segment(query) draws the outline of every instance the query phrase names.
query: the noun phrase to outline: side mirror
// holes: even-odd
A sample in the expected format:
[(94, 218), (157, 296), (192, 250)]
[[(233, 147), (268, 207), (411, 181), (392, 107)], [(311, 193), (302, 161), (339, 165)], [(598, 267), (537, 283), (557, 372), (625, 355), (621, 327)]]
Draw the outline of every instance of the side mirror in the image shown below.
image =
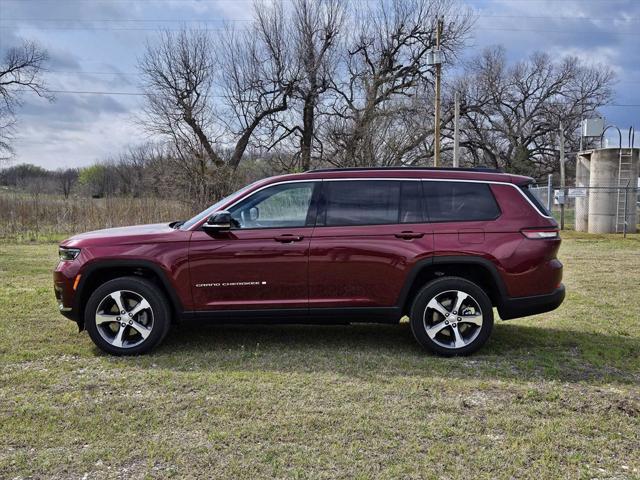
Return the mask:
[(218, 232), (230, 230), (232, 221), (231, 214), (227, 211), (221, 211), (217, 212), (210, 216), (206, 223), (203, 224), (202, 227), (205, 231), (215, 233), (213, 232)]

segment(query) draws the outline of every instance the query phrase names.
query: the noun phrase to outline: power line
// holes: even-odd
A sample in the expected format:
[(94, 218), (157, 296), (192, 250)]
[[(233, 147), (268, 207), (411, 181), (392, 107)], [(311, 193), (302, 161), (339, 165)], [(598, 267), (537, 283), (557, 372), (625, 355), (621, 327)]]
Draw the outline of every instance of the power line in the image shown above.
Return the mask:
[[(79, 90), (47, 90), (48, 93), (59, 94), (89, 95), (103, 95), (126, 96), (145, 96), (144, 92), (130, 92), (108, 91), (101, 91)], [(32, 90), (28, 89), (16, 89), (15, 91), (22, 93), (37, 93)]]
[[(107, 91), (72, 90), (48, 90), (49, 93), (60, 94), (75, 94), (98, 95), (112, 95), (135, 96), (146, 96), (147, 94), (140, 92), (129, 92)], [(640, 104), (613, 103), (604, 105), (598, 108), (615, 107), (640, 107)], [(20, 89), (19, 92), (27, 92), (36, 93), (28, 89)], [(215, 98), (226, 98), (224, 95), (210, 95)], [(551, 104), (557, 104), (561, 105), (561, 103), (555, 102), (548, 102)]]
[[(33, 26), (32, 28), (39, 30), (62, 31), (151, 31), (156, 32), (161, 29), (151, 27), (147, 28), (137, 27), (105, 27), (95, 26), (87, 27), (89, 26), (81, 27), (50, 27), (46, 26), (42, 27)], [(194, 28), (193, 31), (209, 31), (213, 32), (225, 30), (222, 28)], [(13, 30), (17, 27), (14, 26), (0, 25), (0, 30)], [(170, 28), (164, 28), (160, 30), (175, 31), (180, 31), (180, 29)]]
[[(91, 4), (96, 3), (116, 3), (118, 2), (131, 4), (136, 3), (146, 3), (150, 4), (157, 3), (164, 4), (168, 3), (167, 0), (136, 0), (134, 1), (130, 0), (1, 0), (5, 3), (11, 3), (9, 2), (19, 3), (35, 2), (48, 3), (53, 2), (58, 3), (62, 3), (65, 1), (68, 3), (87, 3)], [(219, 4), (220, 3), (237, 3), (239, 0), (197, 0), (201, 3)], [(290, 2), (294, 0), (278, 0), (281, 2)], [(582, 0), (585, 1), (601, 1), (599, 0)], [(185, 0), (183, 1), (191, 3), (191, 0)], [(373, 0), (364, 0), (367, 1), (375, 1)]]
[[(36, 2), (47, 3), (51, 2), (62, 3), (65, 1), (68, 3), (114, 3), (119, 2), (132, 4), (133, 3), (167, 3), (166, 0), (91, 0), (1, 0), (5, 3), (15, 2), (16, 3)], [(232, 3), (237, 3), (237, 0), (199, 0), (199, 3), (219, 4)], [(511, 2), (534, 3), (549, 3), (549, 0), (511, 0)], [(611, 0), (580, 0), (581, 3), (611, 3)], [(553, 0), (555, 3), (570, 2), (574, 2), (577, 0)], [(370, 3), (378, 0), (359, 0), (359, 3)], [(295, 0), (277, 0), (283, 3), (288, 3)], [(187, 2), (191, 0), (183, 0)]]
[(110, 95), (133, 96), (145, 96), (146, 94), (142, 92), (133, 92), (101, 91), (94, 91), (72, 90), (47, 90), (51, 93), (64, 94), (71, 94), (104, 95)]
[[(592, 36), (594, 32), (586, 31), (580, 32), (564, 30), (554, 30), (529, 28), (514, 28), (488, 27), (475, 27), (475, 30), (490, 31), (502, 31), (525, 32), (548, 33), (553, 33), (577, 36), (586, 36), (584, 35)], [(640, 36), (640, 32), (616, 32), (612, 35), (636, 36)]]
[(47, 69), (46, 72), (49, 73), (53, 73), (63, 75), (105, 75), (128, 76), (139, 76), (139, 73), (129, 72), (119, 72), (115, 71), (111, 72), (82, 71), (67, 71), (53, 70)]
[[(88, 71), (71, 71), (51, 70), (49, 69), (45, 72), (52, 73), (62, 75), (72, 75), (76, 76), (89, 75), (104, 75), (108, 76), (111, 75), (116, 76), (135, 77), (139, 77), (142, 75), (140, 73), (132, 72), (124, 72), (114, 71), (110, 72)], [(622, 84), (640, 84), (640, 80), (620, 80), (615, 83)]]
[[(151, 31), (156, 32), (161, 29), (155, 28), (129, 27), (95, 27), (33, 27), (39, 30), (83, 31)], [(562, 30), (537, 29), (533, 28), (528, 29), (520, 28), (482, 27), (476, 27), (475, 30), (488, 31), (504, 31), (523, 32), (546, 33), (554, 33), (568, 35), (579, 36), (592, 35), (592, 32), (586, 31), (581, 32)], [(215, 32), (224, 31), (224, 28), (195, 28), (191, 30), (203, 32)], [(640, 32), (615, 32), (614, 35), (635, 36), (640, 36)], [(0, 25), (0, 30), (12, 30), (16, 27), (12, 27)], [(165, 28), (160, 30), (173, 31), (180, 31), (180, 29)]]
[[(161, 19), (128, 19), (124, 18), (116, 19), (64, 18), (13, 18), (5, 17), (0, 20), (6, 22), (10, 21), (15, 22), (58, 22), (62, 23), (79, 22), (97, 22), (120, 23), (202, 23), (229, 22), (234, 23), (239, 22), (252, 22), (253, 18), (199, 18), (177, 19), (173, 18)], [(593, 21), (612, 20), (610, 21), (620, 20), (626, 22), (636, 22), (640, 20), (640, 17), (635, 16), (629, 17), (597, 17), (574, 15), (560, 15), (556, 16), (532, 15), (524, 15), (514, 14), (510, 15), (502, 14), (485, 14), (479, 12), (472, 14), (472, 16), (482, 18), (508, 18), (550, 20), (578, 20)], [(459, 14), (444, 15), (449, 18), (454, 17), (467, 16)]]

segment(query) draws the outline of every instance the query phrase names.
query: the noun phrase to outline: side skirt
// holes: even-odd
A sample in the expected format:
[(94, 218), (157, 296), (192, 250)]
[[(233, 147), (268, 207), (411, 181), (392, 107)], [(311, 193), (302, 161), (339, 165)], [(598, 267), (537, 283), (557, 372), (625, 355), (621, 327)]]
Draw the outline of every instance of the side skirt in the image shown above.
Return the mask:
[(234, 310), (199, 311), (186, 311), (180, 316), (181, 321), (203, 321), (220, 324), (325, 324), (330, 325), (356, 323), (397, 323), (401, 316), (401, 309), (397, 307), (346, 307), (342, 308), (280, 309)]

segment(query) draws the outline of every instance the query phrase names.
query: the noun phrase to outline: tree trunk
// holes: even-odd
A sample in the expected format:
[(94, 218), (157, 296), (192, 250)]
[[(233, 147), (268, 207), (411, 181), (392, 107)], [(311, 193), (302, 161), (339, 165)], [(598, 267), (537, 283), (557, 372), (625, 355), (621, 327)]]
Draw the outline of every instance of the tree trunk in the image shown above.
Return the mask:
[(237, 142), (230, 160), (230, 164), (231, 168), (235, 171), (239, 164), (248, 145), (251, 136), (253, 131), (257, 125), (257, 121), (254, 121), (249, 128), (245, 130), (238, 140)]
[(311, 167), (311, 156), (313, 137), (314, 133), (315, 107), (316, 101), (315, 94), (309, 94), (305, 100), (303, 110), (303, 124), (301, 144), (301, 162), (302, 170), (307, 172)]
[(229, 163), (233, 171), (236, 170), (248, 145), (251, 136), (253, 132), (264, 118), (275, 113), (286, 110), (288, 107), (286, 95), (280, 105), (261, 112), (243, 132), (237, 142), (233, 153)]
[(200, 127), (195, 119), (189, 115), (185, 115), (184, 118), (185, 122), (189, 125), (194, 133), (197, 137), (201, 145), (205, 150), (209, 159), (213, 162), (216, 167), (220, 167), (224, 166), (223, 160), (216, 154), (211, 145), (208, 139)]

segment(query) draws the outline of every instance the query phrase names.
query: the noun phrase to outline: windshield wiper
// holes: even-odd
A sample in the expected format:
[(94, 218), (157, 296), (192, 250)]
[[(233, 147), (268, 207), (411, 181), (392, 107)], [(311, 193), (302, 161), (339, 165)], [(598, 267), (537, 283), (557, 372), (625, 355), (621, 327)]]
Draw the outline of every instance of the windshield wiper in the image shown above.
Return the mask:
[(174, 229), (177, 229), (185, 223), (185, 221), (174, 221), (169, 224), (170, 227)]

